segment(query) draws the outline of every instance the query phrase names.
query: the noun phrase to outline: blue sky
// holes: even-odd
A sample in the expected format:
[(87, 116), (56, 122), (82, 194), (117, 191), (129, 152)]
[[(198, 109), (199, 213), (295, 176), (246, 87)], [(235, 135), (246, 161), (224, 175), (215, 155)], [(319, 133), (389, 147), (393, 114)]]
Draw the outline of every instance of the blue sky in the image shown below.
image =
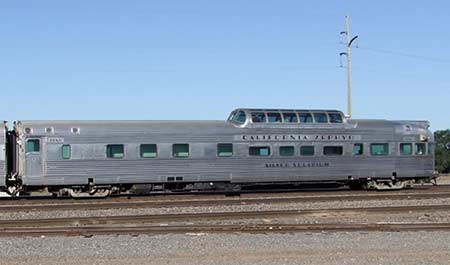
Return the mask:
[(346, 70), (339, 67), (339, 53), (345, 49), (340, 42), (339, 32), (344, 29), (344, 15), (351, 15), (352, 33), (359, 35), (358, 48), (353, 48), (354, 118), (419, 119), (431, 120), (433, 130), (450, 128), (450, 29), (450, 2), (446, 1), (395, 1), (262, 1), (199, 1), (102, 0), (92, 1), (10, 1), (2, 0), (0, 10), (0, 119), (10, 120), (23, 119), (225, 119), (234, 107), (287, 108), (321, 108), (346, 110)]

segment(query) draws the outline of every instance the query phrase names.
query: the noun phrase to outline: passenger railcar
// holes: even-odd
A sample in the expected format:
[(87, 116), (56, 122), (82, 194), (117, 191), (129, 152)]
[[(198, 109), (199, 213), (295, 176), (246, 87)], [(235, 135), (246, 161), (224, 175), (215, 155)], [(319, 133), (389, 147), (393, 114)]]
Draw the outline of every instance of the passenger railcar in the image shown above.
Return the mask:
[(7, 174), (7, 190), (13, 194), (22, 191), (30, 191), (44, 188), (57, 195), (84, 196), (106, 196), (112, 193), (131, 192), (148, 192), (160, 190), (196, 190), (219, 189), (229, 191), (237, 191), (248, 185), (319, 183), (330, 182), (355, 187), (379, 189), (399, 189), (421, 182), (430, 182), (434, 177), (434, 140), (427, 121), (348, 120), (340, 111), (332, 110), (238, 109), (233, 111), (227, 121), (19, 121), (15, 123), (11, 148), (15, 148), (15, 162)]

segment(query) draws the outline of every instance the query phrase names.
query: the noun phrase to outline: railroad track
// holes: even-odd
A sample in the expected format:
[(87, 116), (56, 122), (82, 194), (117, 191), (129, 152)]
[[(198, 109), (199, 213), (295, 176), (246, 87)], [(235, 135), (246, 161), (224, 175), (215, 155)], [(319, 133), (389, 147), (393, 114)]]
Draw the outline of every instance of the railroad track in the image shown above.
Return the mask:
[[(282, 218), (299, 218), (309, 215), (325, 215), (329, 214), (335, 216), (350, 214), (358, 215), (365, 214), (382, 214), (422, 212), (450, 211), (450, 205), (432, 205), (428, 206), (408, 206), (353, 208), (299, 210), (281, 211), (224, 212), (150, 215), (94, 217), (77, 217), (42, 219), (0, 220), (0, 236), (73, 235), (114, 234), (135, 234), (148, 233), (152, 234), (169, 233), (208, 233), (241, 232), (257, 233), (264, 232), (298, 232), (335, 231), (385, 231), (430, 230), (450, 230), (450, 223), (374, 223), (344, 224), (340, 223), (310, 224), (281, 224), (273, 221)], [(210, 221), (222, 221), (223, 224), (211, 224)], [(264, 219), (274, 223), (259, 223)], [(253, 220), (249, 225), (248, 220)]]
[(381, 213), (385, 214), (398, 213), (423, 212), (450, 211), (450, 205), (427, 205), (425, 206), (402, 206), (380, 207), (341, 208), (314, 209), (298, 210), (258, 211), (220, 212), (193, 213), (171, 214), (145, 215), (102, 216), (84, 217), (51, 218), (45, 219), (29, 219), (7, 220), (0, 220), (0, 230), (6, 227), (49, 226), (87, 225), (106, 224), (112, 225), (133, 224), (167, 222), (190, 222), (195, 221), (228, 220), (260, 219), (271, 218), (299, 217), (309, 215), (322, 215), (327, 214), (340, 215), (352, 213), (353, 214), (366, 214)]
[(276, 233), (309, 232), (346, 232), (369, 231), (397, 232), (404, 231), (450, 231), (450, 223), (401, 223), (379, 224), (362, 224), (262, 224), (240, 225), (200, 225), (146, 226), (118, 227), (105, 226), (79, 227), (62, 228), (58, 227), (42, 228), (19, 228), (1, 231), (0, 236), (10, 237), (15, 236), (55, 236), (59, 235), (68, 236), (80, 236), (107, 235), (113, 234), (117, 235), (162, 234), (214, 233)]
[(229, 197), (213, 195), (193, 195), (187, 196), (183, 195), (179, 196), (175, 195), (171, 196), (123, 197), (119, 197), (106, 199), (76, 200), (71, 199), (67, 200), (6, 200), (0, 201), (0, 212), (37, 211), (76, 210), (81, 210), (135, 208), (187, 207), (200, 206), (233, 205), (290, 203), (311, 202), (344, 201), (396, 200), (416, 200), (427, 199), (450, 198), (450, 186), (437, 186), (427, 189), (420, 189), (408, 191), (394, 192), (356, 192), (318, 193), (292, 193), (272, 194), (274, 193), (244, 195), (239, 197)]

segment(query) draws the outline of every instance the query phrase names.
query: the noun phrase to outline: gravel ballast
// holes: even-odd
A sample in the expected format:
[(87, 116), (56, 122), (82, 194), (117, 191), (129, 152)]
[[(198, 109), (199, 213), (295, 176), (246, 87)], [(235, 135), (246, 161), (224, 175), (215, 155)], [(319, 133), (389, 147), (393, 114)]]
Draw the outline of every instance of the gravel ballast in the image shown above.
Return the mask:
[(162, 235), (153, 236), (143, 235), (135, 237), (129, 236), (95, 236), (90, 238), (78, 237), (48, 237), (0, 238), (0, 264), (109, 264), (206, 264), (210, 265), (231, 264), (356, 264), (360, 265), (371, 264), (395, 265), (410, 264), (450, 264), (450, 232), (401, 232), (388, 233), (384, 232), (362, 233), (353, 233), (306, 233), (284, 234), (216, 234)]
[[(80, 236), (72, 237), (55, 236), (47, 237), (0, 237), (0, 264), (109, 264), (206, 264), (210, 265), (231, 264), (368, 264), (390, 264), (394, 265), (411, 264), (450, 264), (450, 231), (422, 231), (420, 232), (372, 232), (300, 233), (278, 234), (274, 233), (260, 234), (235, 233), (229, 234), (184, 234), (121, 236), (116, 235), (84, 237)], [(29, 211), (0, 213), (0, 220), (73, 217), (170, 214), (186, 213), (255, 211), (294, 210), (424, 205), (450, 205), (450, 198), (416, 200), (412, 199), (399, 200), (342, 201), (320, 202), (296, 202), (265, 204), (254, 204), (152, 208), (84, 210)], [(340, 214), (332, 211), (324, 213), (286, 217), (281, 216), (252, 220), (203, 220), (197, 224), (248, 223), (310, 223), (377, 223), (392, 222), (396, 223), (409, 222), (417, 223), (438, 222), (450, 222), (450, 213), (444, 210), (432, 211), (377, 213), (363, 214), (351, 211)], [(189, 222), (173, 222), (189, 225)]]

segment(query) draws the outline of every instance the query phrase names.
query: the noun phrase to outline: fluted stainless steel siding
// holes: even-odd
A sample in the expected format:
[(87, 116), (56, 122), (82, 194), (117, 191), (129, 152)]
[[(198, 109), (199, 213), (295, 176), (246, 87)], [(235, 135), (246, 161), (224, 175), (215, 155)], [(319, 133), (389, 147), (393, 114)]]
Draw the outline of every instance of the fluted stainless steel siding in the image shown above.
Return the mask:
[[(183, 181), (229, 181), (233, 182), (278, 181), (346, 180), (349, 176), (358, 177), (389, 177), (396, 171), (400, 177), (430, 176), (433, 170), (433, 156), (420, 156), (400, 157), (396, 155), (386, 156), (368, 156), (370, 143), (388, 143), (392, 154), (397, 154), (399, 144), (405, 137), (397, 127), (403, 126), (403, 122), (354, 120), (347, 124), (311, 125), (292, 125), (286, 126), (269, 124), (240, 128), (223, 121), (97, 121), (84, 122), (74, 121), (25, 121), (19, 123), (18, 129), (22, 139), (39, 137), (42, 141), (44, 175), (37, 175), (32, 172), (24, 172), (25, 166), (21, 166), (24, 185), (62, 185), (86, 184), (89, 178), (94, 178), (96, 183), (135, 183), (166, 182), (168, 177), (183, 177)], [(303, 143), (282, 141), (262, 142), (236, 141), (236, 135), (255, 135), (262, 134), (359, 135), (362, 139), (349, 142), (310, 141)], [(125, 144), (125, 159), (106, 159), (106, 144)], [(139, 144), (158, 144), (158, 157), (153, 159), (144, 159), (139, 157)], [(172, 158), (172, 143), (190, 143), (190, 158)], [(255, 145), (270, 145), (272, 149), (272, 157), (249, 157), (248, 148)], [(218, 158), (216, 153), (217, 143), (234, 143), (234, 157)], [(325, 145), (343, 145), (345, 156), (324, 156), (320, 154)], [(299, 156), (300, 145), (316, 144), (316, 157)], [(278, 146), (294, 145), (297, 154), (293, 157), (279, 157)], [(299, 163), (306, 165), (314, 165), (318, 163), (328, 163), (323, 167), (268, 167), (267, 164), (288, 164)], [(352, 146), (355, 142), (364, 143), (366, 153), (362, 156), (352, 156)], [(72, 159), (63, 161), (61, 154), (62, 143), (72, 145)], [(405, 136), (418, 139), (419, 132), (414, 129)], [(23, 130), (28, 127), (33, 129), (33, 135), (25, 135)], [(80, 128), (80, 134), (71, 133), (71, 127)], [(54, 133), (46, 133), (45, 128), (53, 127)], [(24, 150), (21, 151), (22, 164), (25, 158)]]

